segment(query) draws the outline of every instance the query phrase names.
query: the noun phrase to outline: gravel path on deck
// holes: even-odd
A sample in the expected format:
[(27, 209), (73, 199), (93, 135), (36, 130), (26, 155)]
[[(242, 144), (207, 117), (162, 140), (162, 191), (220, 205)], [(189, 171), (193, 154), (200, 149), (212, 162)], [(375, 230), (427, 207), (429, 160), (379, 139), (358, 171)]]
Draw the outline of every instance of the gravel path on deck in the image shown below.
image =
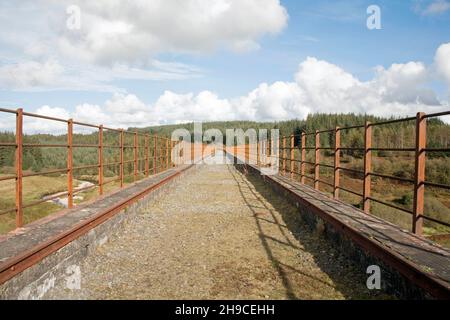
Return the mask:
[(244, 176), (232, 166), (201, 166), (177, 182), (168, 193), (157, 198), (120, 232), (85, 260), (80, 267), (82, 276), (81, 290), (71, 290), (59, 287), (52, 289), (45, 298), (52, 299), (287, 299), (348, 299), (381, 297), (365, 288), (366, 277), (365, 270), (359, 270), (335, 250), (318, 234), (307, 229), (294, 208), (281, 198), (275, 195), (258, 179)]

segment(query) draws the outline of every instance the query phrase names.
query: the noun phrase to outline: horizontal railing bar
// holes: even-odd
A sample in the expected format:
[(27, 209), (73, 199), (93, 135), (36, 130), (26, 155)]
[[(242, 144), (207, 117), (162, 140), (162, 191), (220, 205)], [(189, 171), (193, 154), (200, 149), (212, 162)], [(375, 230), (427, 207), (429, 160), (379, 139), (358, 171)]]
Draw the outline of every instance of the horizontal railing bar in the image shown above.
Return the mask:
[(10, 113), (13, 114), (17, 114), (17, 111), (15, 110), (3, 108), (0, 108), (0, 112)]
[(364, 172), (359, 170), (347, 168), (339, 166), (339, 167), (336, 168), (342, 170), (346, 171), (360, 174), (364, 175)]
[(333, 129), (327, 129), (319, 130), (316, 132), (320, 134), (323, 133), (335, 132), (335, 131), (334, 127)]
[(321, 179), (317, 179), (317, 181), (320, 181), (318, 182), (323, 183), (334, 188), (334, 184), (327, 181)]
[(101, 146), (98, 144), (73, 144), (72, 147), (81, 148), (85, 147), (86, 148), (98, 148)]
[(39, 144), (29, 143), (25, 143), (24, 142), (23, 147), (36, 147), (53, 148), (66, 148), (69, 146), (66, 144)]
[(339, 186), (337, 189), (345, 191), (361, 197), (363, 197), (363, 194), (359, 193), (356, 191), (350, 189), (344, 188), (346, 187)]
[(22, 177), (28, 177), (44, 175), (57, 173), (66, 172), (67, 172), (68, 169), (64, 168), (65, 169), (58, 169), (46, 171), (40, 172), (27, 173), (23, 173)]
[(98, 125), (91, 124), (77, 121), (73, 121), (73, 124), (76, 125), (89, 127), (97, 129), (100, 129), (100, 126)]
[(396, 119), (384, 121), (371, 123), (370, 122), (369, 126), (375, 126), (391, 124), (402, 122), (404, 122), (416, 120), (416, 117), (407, 117), (409, 118)]
[(443, 116), (450, 115), (450, 111), (445, 111), (443, 112), (433, 113), (431, 114), (427, 114), (423, 116), (423, 119), (434, 117), (438, 117)]
[(16, 208), (12, 208), (10, 209), (6, 209), (2, 211), (0, 211), (0, 216), (6, 214), (13, 212), (17, 211), (16, 210)]
[(0, 142), (0, 146), (7, 147), (16, 147), (17, 145), (16, 143), (12, 142), (11, 143), (7, 142)]
[[(309, 136), (317, 134), (314, 132), (307, 132), (303, 134), (306, 136)], [(302, 136), (300, 135), (295, 135), (298, 136)]]
[(444, 221), (439, 220), (431, 217), (430, 216), (422, 215), (421, 217), (426, 220), (428, 220), (445, 226), (450, 227), (450, 223), (448, 223)]
[(306, 175), (307, 174), (303, 175), (300, 174), (301, 177), (304, 177), (313, 181), (316, 179), (312, 176)]
[(366, 126), (364, 125), (355, 125), (353, 126), (341, 127), (340, 126), (339, 131), (345, 130), (356, 129), (363, 128)]
[(412, 215), (413, 214), (412, 210), (410, 210), (394, 205), (378, 199), (373, 197), (367, 197), (371, 200), (387, 206), (404, 212)]
[(339, 147), (338, 150), (348, 150), (359, 151), (363, 151), (366, 150), (362, 147)]
[(422, 149), (426, 152), (450, 152), (450, 148), (424, 148), (426, 149)]
[(112, 131), (120, 133), (122, 130), (123, 129), (121, 129), (106, 127), (104, 125), (103, 129), (105, 130)]
[(434, 187), (441, 188), (445, 189), (450, 190), (450, 186), (448, 185), (436, 183), (430, 182), (428, 181), (424, 181), (424, 185)]
[(23, 112), (23, 115), (26, 116), (37, 118), (38, 118), (55, 121), (60, 122), (68, 123), (68, 120), (54, 117), (47, 116), (31, 113), (27, 112)]
[(98, 168), (99, 166), (99, 164), (92, 164), (94, 165), (89, 165), (74, 167), (71, 169), (76, 170), (87, 169), (94, 168)]
[(0, 181), (3, 181), (16, 179), (16, 176), (14, 175), (12, 176), (10, 176), (0, 177)]
[(368, 150), (373, 151), (397, 151), (402, 152), (400, 151), (414, 152), (415, 150), (415, 148), (384, 148), (380, 147), (382, 148), (368, 148)]
[(401, 181), (414, 184), (415, 183), (414, 180), (406, 178), (399, 177), (390, 175), (383, 174), (372, 172), (368, 173), (372, 176), (381, 177), (379, 178), (384, 178)]

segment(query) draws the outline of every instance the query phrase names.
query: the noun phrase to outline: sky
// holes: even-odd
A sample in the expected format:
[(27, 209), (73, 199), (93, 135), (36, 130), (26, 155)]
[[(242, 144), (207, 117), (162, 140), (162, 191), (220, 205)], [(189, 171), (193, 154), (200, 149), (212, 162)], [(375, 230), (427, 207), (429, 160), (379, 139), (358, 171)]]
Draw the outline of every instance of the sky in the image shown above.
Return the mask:
[[(429, 113), (450, 109), (450, 0), (337, 0), (285, 0), (144, 0), (124, 1), (52, 0), (0, 1), (0, 107), (15, 109), (20, 107), (27, 111), (58, 117), (125, 128), (194, 121), (244, 120), (273, 121), (304, 118), (311, 113), (353, 113), (387, 116), (410, 116), (421, 110)], [(30, 127), (52, 131), (52, 125), (35, 121)], [(1, 115), (0, 130), (9, 128), (12, 124)], [(368, 21), (379, 22), (379, 28), (368, 28)], [(380, 11), (368, 10), (374, 6)]]

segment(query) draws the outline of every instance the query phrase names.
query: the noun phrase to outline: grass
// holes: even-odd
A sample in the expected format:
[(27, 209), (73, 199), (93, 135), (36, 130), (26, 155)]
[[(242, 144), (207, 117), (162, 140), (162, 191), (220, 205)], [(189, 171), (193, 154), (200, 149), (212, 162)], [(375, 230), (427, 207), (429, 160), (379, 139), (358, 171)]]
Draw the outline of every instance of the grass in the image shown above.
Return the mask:
[[(67, 175), (61, 175), (59, 176), (39, 176), (25, 177), (23, 180), (23, 200), (24, 206), (42, 199), (42, 197), (67, 190)], [(48, 202), (43, 202), (43, 203), (24, 209), (24, 223), (27, 224), (47, 216), (62, 209), (59, 205)], [(0, 181), (0, 211), (10, 209), (15, 207), (15, 180), (7, 180), (5, 181)], [(0, 234), (4, 234), (15, 229), (15, 212), (11, 212), (0, 216)], [(74, 186), (78, 185), (80, 181), (74, 179)]]

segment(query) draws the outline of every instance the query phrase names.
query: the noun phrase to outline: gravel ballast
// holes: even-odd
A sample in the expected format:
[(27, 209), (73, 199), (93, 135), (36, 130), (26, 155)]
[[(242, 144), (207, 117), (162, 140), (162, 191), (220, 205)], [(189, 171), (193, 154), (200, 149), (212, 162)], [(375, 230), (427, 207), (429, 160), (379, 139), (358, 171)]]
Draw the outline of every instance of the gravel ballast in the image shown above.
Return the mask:
[(330, 243), (321, 237), (320, 231), (312, 232), (305, 225), (295, 207), (269, 189), (262, 180), (248, 177), (239, 172), (231, 165), (199, 165), (195, 170), (175, 183), (168, 192), (156, 198), (122, 229), (81, 263), (81, 289), (58, 286), (50, 290), (44, 298), (51, 299), (357, 299), (388, 298), (375, 291), (368, 290), (366, 286), (367, 274), (334, 249)]

